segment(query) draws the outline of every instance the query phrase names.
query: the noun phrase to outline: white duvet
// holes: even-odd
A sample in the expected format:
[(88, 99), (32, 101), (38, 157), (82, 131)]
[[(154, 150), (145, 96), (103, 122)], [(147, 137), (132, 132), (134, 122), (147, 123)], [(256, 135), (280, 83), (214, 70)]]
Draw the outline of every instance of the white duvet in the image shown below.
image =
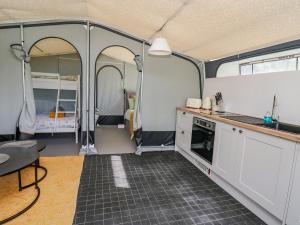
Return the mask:
[[(38, 114), (36, 120), (36, 128), (37, 132), (39, 130), (51, 129), (54, 128), (55, 120), (54, 118), (50, 118), (48, 114)], [(61, 118), (57, 118), (57, 123), (56, 128), (74, 128), (75, 126), (75, 118), (72, 116), (68, 116)]]

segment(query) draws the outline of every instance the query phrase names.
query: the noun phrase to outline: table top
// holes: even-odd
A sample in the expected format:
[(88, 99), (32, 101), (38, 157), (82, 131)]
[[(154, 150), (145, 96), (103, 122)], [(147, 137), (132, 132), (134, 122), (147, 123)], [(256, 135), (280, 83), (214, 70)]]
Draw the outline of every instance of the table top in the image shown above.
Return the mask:
[(42, 143), (38, 142), (37, 143), (37, 144), (29, 148), (29, 149), (33, 150), (37, 150), (39, 152), (43, 151), (46, 147), (46, 145)]
[(4, 148), (0, 148), (0, 153), (4, 153), (9, 155), (10, 156), (9, 160), (1, 164), (0, 165), (0, 176), (8, 175), (9, 174), (15, 172), (28, 166), (35, 162), (39, 157), (39, 154), (37, 149), (31, 149), (20, 147), (2, 147)]
[(27, 140), (25, 141), (11, 141), (1, 142), (0, 144), (0, 148), (11, 147), (22, 147), (30, 149), (35, 149), (39, 151), (40, 152), (46, 148), (46, 145), (38, 141), (34, 140)]

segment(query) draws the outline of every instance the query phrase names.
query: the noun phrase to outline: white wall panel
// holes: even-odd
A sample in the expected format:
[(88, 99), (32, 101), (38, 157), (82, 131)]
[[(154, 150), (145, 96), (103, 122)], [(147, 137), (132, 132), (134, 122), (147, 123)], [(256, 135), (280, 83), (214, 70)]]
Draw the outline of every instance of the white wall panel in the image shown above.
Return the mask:
[(280, 115), (280, 121), (300, 125), (300, 119), (299, 115), (300, 111), (300, 103), (299, 98), (300, 94), (300, 90), (299, 86), (300, 82), (300, 71), (294, 71), (292, 72), (282, 72), (266, 74), (259, 74), (255, 75), (219, 78), (214, 78), (206, 79), (204, 85), (204, 96), (212, 96), (217, 92), (222, 92), (226, 110), (230, 112), (239, 113), (262, 118), (266, 112), (272, 110), (272, 103), (274, 94), (277, 94), (278, 104), (276, 115)]

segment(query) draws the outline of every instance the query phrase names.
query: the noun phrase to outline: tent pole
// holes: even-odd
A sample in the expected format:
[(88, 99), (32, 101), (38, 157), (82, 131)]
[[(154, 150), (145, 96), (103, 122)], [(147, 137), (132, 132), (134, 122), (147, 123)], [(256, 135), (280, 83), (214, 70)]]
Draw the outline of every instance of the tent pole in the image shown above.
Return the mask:
[[(23, 58), (22, 61), (22, 77), (23, 93), (23, 104), (25, 104), (26, 97), (25, 88), (25, 62)], [(24, 33), (23, 24), (20, 24), (20, 28), (21, 42), (22, 48), (24, 48)]]
[(144, 67), (145, 51), (145, 41), (143, 41), (142, 46), (142, 65), (141, 78), (142, 76), (141, 83), (141, 95), (140, 100), (141, 98), (141, 103), (140, 107), (142, 106), (143, 96), (143, 88), (144, 72)]
[(90, 118), (90, 114), (89, 116), (90, 110), (89, 111), (90, 105), (90, 28), (91, 28), (89, 20), (87, 20), (86, 23), (86, 27), (87, 31), (86, 36), (86, 48), (87, 52), (86, 59), (86, 146), (81, 149), (80, 154), (86, 154), (88, 155), (97, 154), (97, 151), (93, 144), (92, 146), (90, 143), (89, 137), (90, 139), (90, 131), (89, 133), (90, 128), (89, 124)]
[(87, 51), (86, 62), (86, 137), (87, 153), (89, 149), (89, 100), (90, 98), (89, 93), (90, 95), (89, 86), (90, 86), (89, 82), (90, 68), (89, 61), (90, 55), (89, 57), (90, 51), (89, 53), (90, 47), (90, 24), (88, 19), (87, 24), (87, 32), (86, 39), (87, 37), (86, 47)]

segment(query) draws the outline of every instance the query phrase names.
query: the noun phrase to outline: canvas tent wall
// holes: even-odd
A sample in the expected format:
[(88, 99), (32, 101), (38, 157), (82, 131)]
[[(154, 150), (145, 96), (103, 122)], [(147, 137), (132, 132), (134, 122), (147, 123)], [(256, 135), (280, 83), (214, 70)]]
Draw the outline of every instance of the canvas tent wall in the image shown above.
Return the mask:
[[(167, 134), (173, 136), (175, 128), (176, 107), (184, 104), (187, 97), (199, 97), (201, 92), (200, 87), (198, 68), (188, 60), (174, 55), (169, 58), (159, 59), (145, 54), (144, 71), (144, 78), (142, 96), (142, 115), (143, 131), (158, 137), (162, 137), (161, 134)], [(20, 31), (19, 28), (2, 28), (0, 38), (4, 40), (0, 42), (1, 54), (1, 64), (0, 73), (1, 81), (0, 86), (1, 91), (5, 89), (9, 86), (10, 90), (2, 94), (0, 98), (0, 104), (4, 106), (1, 119), (1, 134), (13, 134), (14, 130), (17, 113), (14, 115), (10, 110), (19, 112), (22, 100), (20, 73), (19, 63), (10, 56), (9, 45), (13, 42), (19, 42)], [(24, 31), (25, 47), (28, 49), (37, 41), (43, 38), (50, 37), (59, 37), (68, 41), (73, 44), (78, 51), (82, 61), (82, 74), (81, 87), (82, 110), (86, 110), (86, 92), (87, 88), (86, 79), (86, 55), (87, 51), (86, 46), (86, 31), (83, 23), (72, 24), (69, 23), (24, 25)], [(100, 52), (107, 47), (117, 45), (123, 46), (129, 49), (136, 55), (142, 55), (142, 41), (102, 27), (93, 23), (94, 28), (90, 31), (90, 77), (89, 92), (91, 97), (89, 110), (90, 114), (90, 118), (94, 117), (94, 96), (95, 68), (96, 60)], [(144, 143), (148, 145), (174, 144), (174, 136), (171, 141), (165, 142), (166, 138), (155, 139), (155, 141), (147, 141), (147, 135), (144, 135)], [(81, 119), (82, 131), (86, 131), (86, 115), (83, 111)], [(94, 120), (90, 119), (90, 131), (92, 134), (94, 130)], [(13, 106), (8, 102), (9, 96), (15, 102)], [(11, 90), (16, 89), (16, 94)], [(148, 47), (146, 44), (146, 51)]]
[(5, 135), (12, 136), (12, 134), (15, 134), (16, 124), (19, 114), (21, 110), (23, 100), (22, 79), (22, 67), (21, 62), (15, 57), (11, 54), (10, 44), (17, 43), (21, 43), (20, 28), (12, 28), (10, 29), (0, 30), (1, 33), (0, 38), (0, 103), (1, 107), (0, 112), (0, 133), (4, 139)]
[[(108, 47), (100, 57), (99, 55), (96, 65), (96, 71), (97, 71), (102, 67), (106, 65), (111, 65), (117, 67), (124, 75), (124, 89), (131, 92), (135, 92), (136, 90), (136, 85), (138, 74), (137, 67), (134, 61), (132, 60), (134, 62), (127, 62), (123, 60), (123, 56), (119, 57), (122, 59), (118, 59), (114, 56), (108, 56), (104, 54), (111, 49), (115, 49), (113, 50), (117, 53), (114, 54), (118, 54), (117, 51), (127, 51), (133, 56), (131, 56), (133, 59), (134, 55), (130, 51), (124, 48), (117, 46), (111, 46), (113, 47)], [(130, 56), (125, 56), (128, 57)]]
[[(137, 81), (139, 74), (136, 64), (134, 60), (135, 55), (129, 50), (123, 47), (119, 46), (112, 46), (103, 50), (97, 59), (96, 64), (96, 94), (95, 92), (96, 98), (96, 108), (101, 114), (98, 120), (98, 124), (109, 125), (115, 125), (124, 123), (124, 113), (126, 112), (128, 103), (126, 97), (128, 93), (133, 94), (136, 92), (137, 85)], [(118, 111), (110, 114), (104, 111), (109, 111), (111, 107), (117, 107)], [(115, 88), (113, 92), (111, 89), (117, 86), (120, 88), (118, 92)], [(113, 96), (118, 96), (118, 99), (114, 100)], [(108, 85), (105, 83), (109, 81)], [(114, 82), (111, 80), (114, 79)]]
[(99, 120), (97, 122), (102, 125), (116, 125), (124, 123), (124, 107), (125, 103), (124, 94), (124, 73), (122, 73), (120, 69), (112, 65), (105, 65), (100, 67), (96, 74), (96, 107), (100, 114)]

